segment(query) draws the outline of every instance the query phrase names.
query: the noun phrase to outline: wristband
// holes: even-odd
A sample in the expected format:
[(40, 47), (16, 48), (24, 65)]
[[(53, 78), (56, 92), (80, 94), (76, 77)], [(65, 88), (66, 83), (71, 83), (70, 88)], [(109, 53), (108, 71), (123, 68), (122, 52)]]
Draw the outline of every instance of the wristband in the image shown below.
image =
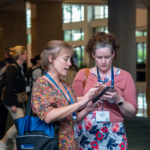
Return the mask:
[(122, 99), (123, 100), (115, 104), (119, 105), (122, 105), (124, 101), (123, 97)]

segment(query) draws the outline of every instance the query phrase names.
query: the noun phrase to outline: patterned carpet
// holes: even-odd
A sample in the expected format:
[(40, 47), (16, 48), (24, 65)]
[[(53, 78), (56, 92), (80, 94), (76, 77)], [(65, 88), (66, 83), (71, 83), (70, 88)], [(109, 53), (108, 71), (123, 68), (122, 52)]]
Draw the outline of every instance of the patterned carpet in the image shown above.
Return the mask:
[(128, 150), (150, 150), (150, 118), (136, 117), (135, 117), (131, 119), (127, 118), (125, 118), (125, 127), (127, 135), (128, 143)]

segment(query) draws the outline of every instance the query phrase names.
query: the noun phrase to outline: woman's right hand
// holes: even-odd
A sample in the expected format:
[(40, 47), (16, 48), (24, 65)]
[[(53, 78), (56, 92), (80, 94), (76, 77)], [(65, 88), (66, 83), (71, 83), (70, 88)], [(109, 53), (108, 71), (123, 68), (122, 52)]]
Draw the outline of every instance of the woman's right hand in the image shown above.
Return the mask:
[(81, 98), (79, 102), (81, 103), (81, 107), (86, 106), (86, 104), (99, 94), (100, 90), (99, 86), (98, 88), (92, 88)]
[(17, 112), (17, 108), (14, 104), (12, 107), (11, 105), (11, 111), (12, 113), (16, 113)]

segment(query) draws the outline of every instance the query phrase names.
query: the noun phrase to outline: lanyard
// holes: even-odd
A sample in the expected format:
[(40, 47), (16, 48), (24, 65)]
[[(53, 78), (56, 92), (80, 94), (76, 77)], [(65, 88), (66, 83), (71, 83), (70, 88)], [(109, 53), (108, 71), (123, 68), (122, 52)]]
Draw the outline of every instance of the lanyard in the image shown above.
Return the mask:
[[(114, 76), (113, 65), (111, 68), (111, 85), (114, 86)], [(98, 82), (100, 82), (100, 74), (97, 66), (97, 72), (98, 78)]]
[[(49, 74), (45, 73), (45, 76), (54, 83), (54, 84), (59, 90), (67, 100), (69, 104), (73, 104), (73, 100), (69, 92), (66, 87), (65, 87), (63, 83), (62, 83), (65, 89), (68, 94), (71, 101), (72, 102), (69, 101), (63, 92), (60, 88), (52, 78)], [(76, 119), (76, 112), (73, 112), (73, 119)]]
[[(111, 68), (111, 85), (114, 86), (114, 76), (113, 65)], [(100, 82), (100, 74), (97, 66), (97, 72), (98, 78), (98, 82)], [(103, 111), (103, 100), (101, 98), (102, 104), (102, 113)]]

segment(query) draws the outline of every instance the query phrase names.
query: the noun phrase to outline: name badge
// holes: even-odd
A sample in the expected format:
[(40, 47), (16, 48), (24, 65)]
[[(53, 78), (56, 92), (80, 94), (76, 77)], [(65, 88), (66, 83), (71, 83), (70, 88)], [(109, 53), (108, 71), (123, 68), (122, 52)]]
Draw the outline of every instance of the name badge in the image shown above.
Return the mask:
[(26, 86), (26, 92), (30, 92), (31, 90), (30, 86)]
[(110, 116), (109, 111), (96, 111), (96, 121), (99, 122), (109, 122), (110, 120)]

